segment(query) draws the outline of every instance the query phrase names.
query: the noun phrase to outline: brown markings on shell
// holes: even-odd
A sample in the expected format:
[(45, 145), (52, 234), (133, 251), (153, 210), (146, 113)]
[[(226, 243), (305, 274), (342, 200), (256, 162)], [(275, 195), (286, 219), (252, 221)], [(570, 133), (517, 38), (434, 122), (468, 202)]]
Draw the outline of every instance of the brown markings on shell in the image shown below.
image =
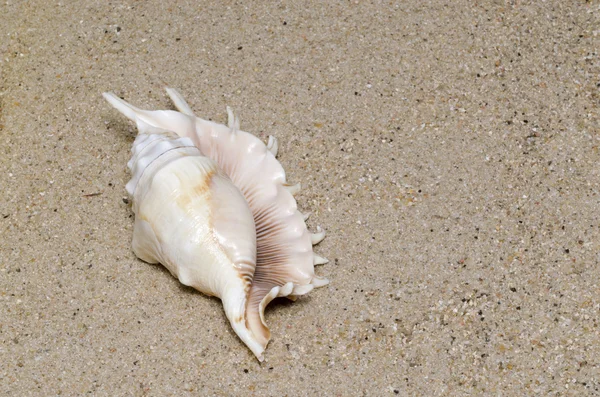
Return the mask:
[[(241, 266), (240, 268), (236, 268), (238, 277), (243, 281), (244, 285), (244, 291), (248, 297), (249, 292), (251, 288), (254, 277), (254, 273), (250, 276), (246, 275), (241, 271)], [(256, 272), (256, 264), (254, 264), (255, 270)], [(248, 263), (244, 263), (242, 264), (246, 264)]]
[[(177, 203), (180, 208), (185, 209), (189, 206), (194, 198), (200, 196), (207, 196), (210, 201), (210, 186), (212, 178), (215, 174), (215, 170), (211, 170), (207, 172), (205, 179), (199, 182), (190, 189), (188, 190), (186, 189), (182, 190), (182, 193), (177, 195), (175, 199)], [(212, 228), (212, 222), (209, 226)], [(209, 216), (209, 223), (211, 220)]]

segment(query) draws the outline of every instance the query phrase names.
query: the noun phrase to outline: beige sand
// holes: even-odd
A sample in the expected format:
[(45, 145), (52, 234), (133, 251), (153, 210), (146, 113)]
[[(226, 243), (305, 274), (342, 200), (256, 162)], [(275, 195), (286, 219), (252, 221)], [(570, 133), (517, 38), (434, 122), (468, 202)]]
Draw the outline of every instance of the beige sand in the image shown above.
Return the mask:
[[(362, 2), (227, 2), (204, 5), (187, 2), (11, 1), (0, 4), (0, 396), (184, 396), (188, 395), (331, 396), (600, 395), (600, 174), (599, 170), (600, 10), (598, 1), (460, 1), (448, 6), (442, 1)], [(316, 271), (333, 282), (293, 304), (286, 301), (271, 306), (267, 316), (273, 335), (262, 366), (231, 330), (219, 302), (180, 285), (166, 270), (138, 261), (131, 251), (132, 213), (125, 199), (126, 167), (135, 127), (103, 101), (100, 93), (110, 90), (145, 108), (172, 108), (163, 87), (177, 87), (200, 116), (225, 123), (227, 104), (238, 112), (243, 129), (265, 138), (271, 133), (281, 140), (280, 158), (292, 182), (303, 182), (299, 208), (313, 211), (309, 227), (324, 226), (329, 235), (316, 251), (332, 261)]]

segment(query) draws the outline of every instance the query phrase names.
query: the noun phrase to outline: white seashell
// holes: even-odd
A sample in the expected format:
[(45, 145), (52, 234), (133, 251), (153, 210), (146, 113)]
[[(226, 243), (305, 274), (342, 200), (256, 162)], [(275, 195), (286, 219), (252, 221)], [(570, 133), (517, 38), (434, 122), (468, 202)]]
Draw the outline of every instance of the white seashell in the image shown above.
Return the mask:
[[(246, 325), (255, 339), (264, 350), (270, 338), (270, 333), (264, 321), (264, 310), (270, 301), (277, 297), (287, 297), (293, 300), (298, 296), (308, 293), (315, 287), (326, 285), (328, 280), (315, 275), (313, 265), (327, 263), (326, 259), (314, 254), (311, 248), (326, 236), (319, 226), (316, 235), (308, 232), (305, 222), (309, 214), (303, 215), (299, 212), (293, 195), (300, 189), (300, 185), (287, 185), (284, 170), (275, 157), (278, 149), (278, 141), (270, 136), (268, 146), (254, 136), (239, 129), (239, 121), (228, 107), (228, 121), (229, 127), (195, 117), (190, 107), (174, 89), (166, 89), (179, 111), (145, 111), (136, 108), (112, 94), (104, 94), (105, 98), (118, 110), (137, 124), (140, 134), (171, 131), (183, 137), (189, 137), (202, 153), (216, 162), (231, 179), (244, 196), (256, 223), (256, 268), (248, 294), (248, 301), (245, 313)], [(250, 347), (259, 359), (263, 357)]]

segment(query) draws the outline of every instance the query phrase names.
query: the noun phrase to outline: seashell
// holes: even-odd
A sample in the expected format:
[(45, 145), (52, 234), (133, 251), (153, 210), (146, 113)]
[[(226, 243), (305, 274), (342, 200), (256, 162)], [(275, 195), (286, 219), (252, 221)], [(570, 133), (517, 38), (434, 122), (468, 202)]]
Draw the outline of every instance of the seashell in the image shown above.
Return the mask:
[(172, 132), (181, 137), (189, 138), (201, 152), (216, 163), (242, 193), (252, 214), (256, 229), (256, 266), (248, 291), (245, 312), (245, 325), (261, 348), (256, 350), (238, 333), (259, 359), (270, 338), (270, 332), (264, 320), (264, 309), (275, 297), (287, 297), (292, 300), (311, 291), (315, 287), (326, 285), (329, 281), (314, 274), (314, 265), (327, 263), (326, 259), (312, 253), (312, 245), (319, 243), (326, 235), (319, 226), (315, 234), (308, 232), (305, 222), (309, 214), (303, 215), (299, 212), (293, 195), (301, 185), (289, 185), (286, 181), (284, 169), (275, 157), (278, 149), (278, 141), (272, 136), (266, 145), (253, 135), (239, 129), (239, 121), (228, 107), (228, 126), (223, 125), (197, 118), (180, 94), (172, 89), (166, 89), (179, 111), (144, 111), (133, 106), (110, 93), (104, 93), (105, 98), (118, 110), (130, 119), (136, 122), (140, 135)]

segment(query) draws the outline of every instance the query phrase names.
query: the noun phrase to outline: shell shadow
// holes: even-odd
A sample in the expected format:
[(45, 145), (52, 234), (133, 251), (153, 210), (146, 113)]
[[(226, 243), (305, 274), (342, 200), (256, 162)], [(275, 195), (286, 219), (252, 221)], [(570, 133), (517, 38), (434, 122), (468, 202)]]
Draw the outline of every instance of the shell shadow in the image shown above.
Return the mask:
[(107, 117), (108, 123), (107, 121), (106, 128), (110, 130), (120, 131), (116, 136), (121, 140), (126, 141), (130, 144), (136, 139), (137, 133), (135, 126), (133, 126), (129, 120), (121, 120), (121, 118), (114, 117)]

